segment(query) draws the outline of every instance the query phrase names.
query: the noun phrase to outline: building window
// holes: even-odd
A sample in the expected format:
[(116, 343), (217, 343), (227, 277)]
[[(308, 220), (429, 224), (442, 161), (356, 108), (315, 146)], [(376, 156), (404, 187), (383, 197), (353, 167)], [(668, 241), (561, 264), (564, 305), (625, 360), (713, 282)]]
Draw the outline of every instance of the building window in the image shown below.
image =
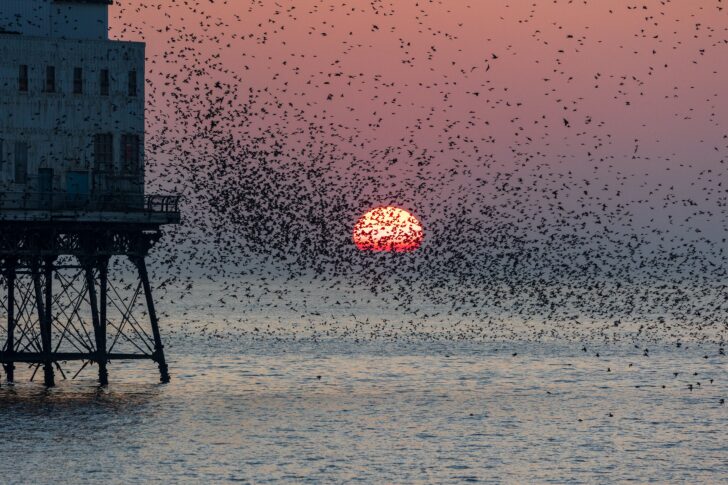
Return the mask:
[(96, 134), (94, 137), (94, 170), (98, 172), (111, 172), (113, 167), (113, 134)]
[(140, 164), (140, 137), (137, 135), (128, 134), (126, 135), (122, 135), (121, 144), (122, 159), (123, 169), (125, 173), (134, 174), (138, 172)]
[(107, 69), (102, 69), (100, 72), (100, 94), (103, 96), (109, 96), (109, 91), (110, 83), (109, 70)]
[(45, 92), (51, 93), (55, 92), (56, 88), (56, 75), (55, 66), (46, 66)]
[(51, 194), (53, 191), (53, 168), (38, 168), (38, 189), (41, 194), (41, 200), (44, 200), (45, 202), (49, 202), (51, 198)]
[(15, 160), (15, 171), (14, 182), (18, 184), (24, 184), (27, 182), (28, 168), (28, 144), (23, 142), (16, 142), (14, 154)]
[(136, 69), (128, 72), (128, 95), (131, 97), (137, 97), (137, 74)]
[(83, 70), (79, 67), (75, 67), (73, 73), (73, 94), (83, 94)]
[(18, 90), (21, 92), (28, 92), (28, 65), (20, 65), (19, 67)]

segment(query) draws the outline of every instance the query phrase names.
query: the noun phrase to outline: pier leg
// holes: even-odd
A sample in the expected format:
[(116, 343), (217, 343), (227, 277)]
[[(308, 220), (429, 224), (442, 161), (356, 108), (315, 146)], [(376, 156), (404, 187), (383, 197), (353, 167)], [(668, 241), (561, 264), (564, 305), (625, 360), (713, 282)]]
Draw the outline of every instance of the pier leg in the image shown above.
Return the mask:
[[(86, 278), (92, 317), (92, 323), (94, 330), (96, 349), (95, 357), (99, 368), (99, 383), (102, 387), (108, 385), (107, 357), (106, 352), (106, 330), (105, 301), (103, 304), (104, 321), (102, 326), (100, 315), (96, 289), (96, 285), (93, 272), (95, 270), (91, 264), (87, 264), (85, 268)], [(103, 278), (101, 291), (104, 295), (105, 300), (105, 289), (106, 283), (104, 274)]]
[(45, 302), (40, 277), (40, 269), (38, 263), (35, 263), (33, 269), (33, 276), (40, 327), (44, 374), (44, 382), (47, 387), (53, 387), (55, 384), (51, 353), (51, 337), (52, 315), (51, 311), (52, 299), (52, 260), (46, 260), (45, 269)]
[(158, 326), (158, 321), (155, 308), (144, 257), (140, 256), (135, 261), (143, 287), (144, 291), (155, 344), (155, 352), (154, 359), (158, 364), (160, 375), (160, 381), (163, 383), (169, 383), (170, 379), (164, 353)]
[(99, 379), (100, 385), (104, 386), (108, 385), (107, 356), (107, 299), (108, 277), (108, 258), (103, 258), (100, 263), (99, 268), (100, 301), (99, 302), (99, 329), (100, 341), (96, 344), (99, 345), (98, 350), (102, 351), (99, 355)]
[(44, 360), (44, 382), (46, 386), (51, 387), (55, 386), (54, 379), (54, 375), (52, 357), (52, 307), (53, 303), (52, 299), (53, 293), (53, 259), (48, 258), (45, 262), (45, 330), (45, 340), (43, 344)]
[(8, 263), (6, 270), (7, 292), (8, 301), (7, 306), (7, 354), (11, 359), (5, 365), (6, 377), (8, 382), (14, 382), (14, 371), (15, 367), (12, 358), (15, 350), (14, 345), (15, 315), (15, 277), (16, 279), (15, 266), (13, 263)]

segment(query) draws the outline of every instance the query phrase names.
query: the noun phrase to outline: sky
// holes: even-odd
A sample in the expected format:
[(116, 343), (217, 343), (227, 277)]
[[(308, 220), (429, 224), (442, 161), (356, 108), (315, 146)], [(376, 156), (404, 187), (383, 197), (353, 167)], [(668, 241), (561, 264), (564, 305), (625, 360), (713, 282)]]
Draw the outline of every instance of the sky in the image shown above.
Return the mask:
[[(350, 243), (349, 228), (370, 207), (391, 203), (411, 210), (424, 224), (427, 243), (445, 251), (506, 237), (509, 242), (567, 237), (575, 232), (585, 240), (612, 232), (616, 235), (604, 244), (624, 247), (629, 237), (656, 242), (662, 252), (694, 244), (714, 254), (726, 233), (724, 164), (728, 148), (728, 104), (725, 99), (728, 82), (728, 14), (724, 1), (530, 1), (508, 2), (429, 1), (365, 2), (327, 1), (117, 0), (111, 10), (111, 38), (147, 42), (147, 150), (151, 186), (184, 192), (191, 208), (187, 219), (226, 239), (257, 241), (250, 222), (269, 219), (262, 231), (286, 252), (304, 240), (332, 240), (336, 247)], [(310, 215), (308, 230), (298, 223), (321, 205), (324, 223)]]
[[(509, 147), (578, 159), (574, 164), (601, 157), (630, 158), (639, 139), (638, 156), (655, 161), (678, 157), (707, 165), (719, 158), (713, 147), (725, 148), (725, 111), (719, 98), (727, 77), (723, 65), (728, 34), (728, 16), (722, 1), (555, 2), (345, 2), (145, 1), (121, 0), (112, 10), (112, 38), (147, 41), (150, 80), (157, 85), (172, 75), (183, 78), (198, 65), (206, 70), (193, 78), (203, 82), (232, 80), (231, 73), (241, 76), (237, 89), (266, 88), (284, 101), (305, 109), (310, 118), (343, 126), (340, 132), (365, 142), (368, 150), (396, 145), (402, 137), (415, 133), (418, 142), (442, 140), (446, 133), (480, 140), (486, 136), (496, 138), (496, 153), (507, 156)], [(562, 118), (570, 119), (570, 127), (562, 126)], [(445, 133), (448, 122), (459, 124)], [(424, 129), (412, 128), (420, 121)]]

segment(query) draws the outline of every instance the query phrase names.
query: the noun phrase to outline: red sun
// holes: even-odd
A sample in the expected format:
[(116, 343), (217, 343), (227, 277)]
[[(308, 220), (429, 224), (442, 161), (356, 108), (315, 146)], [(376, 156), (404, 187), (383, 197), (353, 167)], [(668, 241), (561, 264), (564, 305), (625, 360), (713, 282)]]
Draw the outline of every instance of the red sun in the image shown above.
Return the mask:
[(410, 252), (419, 248), (424, 237), (422, 225), (415, 217), (406, 210), (391, 206), (374, 208), (366, 213), (357, 221), (353, 231), (353, 240), (359, 250), (365, 251), (388, 252)]

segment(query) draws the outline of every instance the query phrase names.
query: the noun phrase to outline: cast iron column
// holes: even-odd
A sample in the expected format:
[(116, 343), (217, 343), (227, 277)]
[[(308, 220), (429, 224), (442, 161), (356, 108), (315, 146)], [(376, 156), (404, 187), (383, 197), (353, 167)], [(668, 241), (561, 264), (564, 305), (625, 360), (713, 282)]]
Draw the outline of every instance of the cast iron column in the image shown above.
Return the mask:
[(7, 308), (7, 348), (6, 353), (10, 359), (5, 365), (5, 370), (8, 382), (14, 382), (14, 363), (12, 359), (14, 352), (15, 308), (15, 280), (16, 276), (15, 269), (15, 261), (6, 262), (6, 270), (7, 292), (8, 299)]
[(162, 383), (167, 383), (171, 380), (168, 371), (168, 367), (166, 363), (158, 325), (158, 321), (157, 317), (150, 285), (144, 256), (138, 256), (135, 261), (138, 268), (144, 291), (148, 309), (153, 335), (155, 346), (154, 359), (158, 364), (160, 375), (160, 379)]
[(94, 329), (94, 333), (96, 346), (95, 359), (99, 367), (99, 382), (101, 386), (106, 386), (108, 382), (106, 347), (106, 329), (104, 324), (103, 328), (100, 321), (98, 298), (97, 300), (96, 285), (94, 275), (94, 268), (91, 262), (85, 262), (84, 267), (91, 309), (92, 323)]
[(42, 359), (44, 371), (44, 382), (47, 387), (54, 387), (54, 376), (51, 353), (51, 326), (52, 270), (52, 259), (46, 259), (44, 268), (45, 272), (45, 299), (40, 277), (41, 273), (40, 265), (37, 260), (32, 263), (32, 273), (34, 284), (36, 299), (36, 304), (40, 327), (42, 352)]

